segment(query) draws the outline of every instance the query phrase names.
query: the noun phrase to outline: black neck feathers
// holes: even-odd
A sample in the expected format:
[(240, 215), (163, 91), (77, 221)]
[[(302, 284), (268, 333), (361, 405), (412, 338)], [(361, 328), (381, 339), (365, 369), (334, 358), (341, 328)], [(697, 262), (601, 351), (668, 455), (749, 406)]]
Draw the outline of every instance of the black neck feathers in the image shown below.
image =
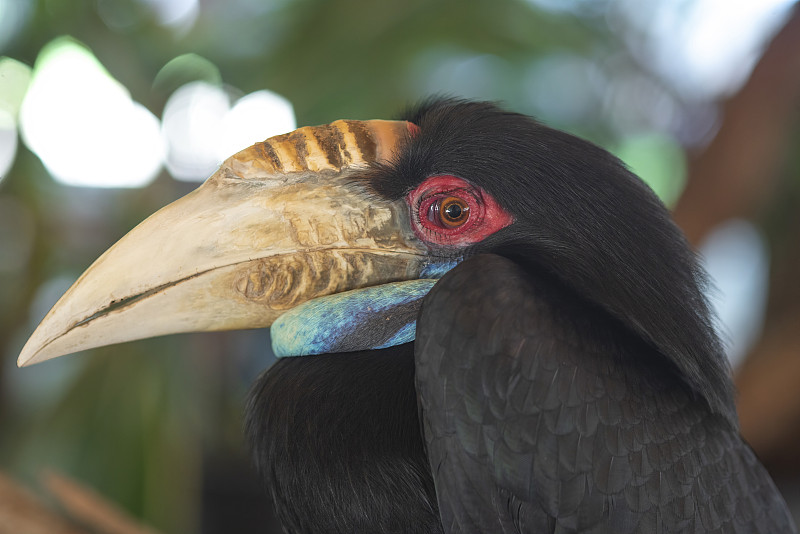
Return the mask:
[(414, 360), (412, 343), (380, 350), (281, 359), (260, 377), (251, 391), (246, 412), (246, 428), (261, 476), (266, 481), (278, 514), (287, 532), (313, 534), (351, 532), (432, 534), (441, 532), (436, 498), (419, 427), (414, 386)]

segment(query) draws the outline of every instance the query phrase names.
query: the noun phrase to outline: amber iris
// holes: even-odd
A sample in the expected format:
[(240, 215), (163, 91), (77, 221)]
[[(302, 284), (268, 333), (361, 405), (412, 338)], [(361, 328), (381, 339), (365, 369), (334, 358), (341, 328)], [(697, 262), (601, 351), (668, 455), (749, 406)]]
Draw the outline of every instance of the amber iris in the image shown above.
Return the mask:
[(463, 199), (456, 197), (447, 197), (440, 202), (439, 209), (439, 217), (442, 224), (447, 227), (457, 227), (463, 225), (467, 220), (469, 216), (469, 205)]

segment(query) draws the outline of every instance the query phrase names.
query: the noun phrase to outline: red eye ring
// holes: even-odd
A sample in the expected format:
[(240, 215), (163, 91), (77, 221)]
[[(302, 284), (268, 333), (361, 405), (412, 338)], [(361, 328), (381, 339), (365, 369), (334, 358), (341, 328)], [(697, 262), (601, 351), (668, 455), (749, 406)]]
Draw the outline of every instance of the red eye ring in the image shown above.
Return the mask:
[(459, 177), (451, 175), (435, 175), (426, 179), (406, 197), (410, 212), (414, 233), (425, 242), (438, 245), (461, 247), (481, 240), (513, 222), (513, 217), (500, 206), (489, 193)]

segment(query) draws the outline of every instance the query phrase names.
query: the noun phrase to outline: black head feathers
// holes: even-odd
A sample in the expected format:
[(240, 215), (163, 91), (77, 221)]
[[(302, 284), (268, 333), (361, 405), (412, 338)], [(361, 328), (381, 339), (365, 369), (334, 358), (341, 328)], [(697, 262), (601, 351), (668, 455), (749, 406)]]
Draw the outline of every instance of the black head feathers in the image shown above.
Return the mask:
[(482, 252), (492, 252), (550, 272), (591, 304), (600, 307), (654, 347), (671, 363), (677, 375), (715, 411), (737, 425), (729, 369), (703, 292), (707, 278), (683, 236), (656, 195), (618, 159), (596, 145), (563, 132), (551, 129), (524, 115), (508, 112), (488, 103), (446, 100), (431, 100), (408, 112), (404, 118), (420, 128), (393, 164), (374, 169), (367, 178), (373, 192), (385, 198), (400, 199), (424, 179), (435, 174), (453, 174), (485, 189), (513, 216), (516, 222), (468, 249), (449, 253), (467, 256)]

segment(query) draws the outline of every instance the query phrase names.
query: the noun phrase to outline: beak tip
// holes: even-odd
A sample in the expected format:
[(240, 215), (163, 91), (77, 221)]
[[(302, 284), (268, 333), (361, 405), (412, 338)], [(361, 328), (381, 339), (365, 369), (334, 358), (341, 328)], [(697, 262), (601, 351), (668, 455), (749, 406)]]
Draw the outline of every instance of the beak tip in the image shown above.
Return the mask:
[(17, 360), (17, 365), (19, 368), (31, 366), (32, 365), (52, 358), (56, 355), (49, 354), (46, 348), (46, 344), (42, 344), (37, 338), (37, 332), (34, 333), (22, 349)]
[(33, 364), (33, 356), (24, 352), (19, 355), (17, 360), (17, 364), (18, 368), (26, 367)]
[(27, 344), (23, 348), (18, 357), (17, 362), (17, 366), (21, 368), (29, 366), (40, 361), (40, 358), (37, 358), (39, 351), (30, 349)]

